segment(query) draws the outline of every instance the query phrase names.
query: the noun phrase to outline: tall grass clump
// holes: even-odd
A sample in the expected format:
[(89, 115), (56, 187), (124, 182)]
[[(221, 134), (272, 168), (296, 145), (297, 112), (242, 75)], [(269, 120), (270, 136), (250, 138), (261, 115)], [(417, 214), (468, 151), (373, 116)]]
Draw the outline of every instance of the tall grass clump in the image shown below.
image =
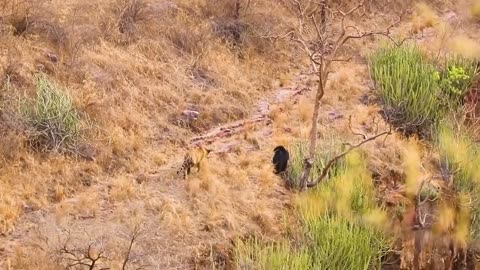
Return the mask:
[(461, 101), (471, 85), (477, 72), (475, 62), (455, 55), (448, 55), (440, 59), (434, 60), (428, 57), (417, 47), (413, 45), (403, 46), (387, 46), (374, 53), (370, 59), (371, 74), (386, 108), (386, 113), (390, 121), (401, 128), (407, 135), (415, 133), (425, 136), (430, 136), (439, 123), (446, 117), (449, 112), (457, 110), (461, 106)]
[(434, 75), (437, 70), (434, 65), (430, 63), (420, 49), (412, 45), (398, 47), (385, 47), (374, 53), (370, 60), (372, 76), (376, 84), (385, 105), (388, 116), (394, 123), (404, 127), (408, 133), (410, 131), (416, 132), (422, 127), (430, 127), (433, 122), (441, 118), (443, 112), (439, 98), (441, 90)]
[[(288, 170), (288, 176), (287, 183), (290, 188), (296, 189), (300, 188), (300, 180), (303, 170), (304, 162), (303, 158), (307, 155), (309, 142), (301, 140), (303, 141), (297, 141), (292, 144), (293, 151), (291, 151)], [(320, 175), (322, 170), (326, 165), (326, 163), (334, 157), (342, 149), (337, 149), (340, 144), (338, 140), (332, 136), (330, 136), (320, 141), (317, 147), (318, 151), (316, 155), (311, 174), (312, 179), (314, 179)], [(331, 176), (336, 174), (337, 169), (342, 166), (342, 159), (337, 164), (332, 167), (327, 175), (327, 179)]]
[(234, 261), (236, 269), (243, 270), (278, 270), (284, 270), (297, 269), (301, 270), (312, 269), (312, 258), (307, 249), (300, 248), (299, 250), (295, 250), (287, 240), (283, 241), (280, 243), (275, 243), (267, 244), (256, 238), (252, 238), (244, 241), (237, 240), (235, 244), (234, 254)]
[(36, 75), (36, 98), (28, 100), (21, 105), (21, 113), (27, 125), (27, 134), (30, 144), (35, 150), (60, 152), (72, 150), (80, 134), (80, 129), (81, 119), (74, 107), (73, 102), (71, 97), (52, 82), (43, 74)]
[(444, 168), (452, 175), (452, 184), (461, 200), (460, 207), (466, 208), (470, 214), (469, 235), (470, 239), (466, 240), (480, 241), (480, 184), (479, 186), (480, 172), (477, 165), (480, 164), (480, 147), (461, 131), (446, 123), (442, 125), (439, 131), (437, 142)]
[(391, 238), (384, 232), (387, 216), (384, 210), (376, 205), (374, 185), (361, 155), (355, 152), (347, 156), (343, 166), (339, 167), (335, 174), (331, 176), (330, 181), (324, 182), (305, 193), (301, 193), (296, 201), (297, 210), (302, 223), (301, 232), (301, 238), (296, 241), (301, 243), (296, 249), (286, 240), (273, 244), (266, 244), (256, 241), (248, 241), (240, 242), (235, 248), (235, 262), (240, 269), (379, 269), (383, 258), (391, 248)]
[(357, 151), (346, 156), (345, 165), (339, 169), (329, 182), (324, 183), (298, 199), (297, 206), (307, 234), (307, 238), (311, 241), (310, 250), (314, 259), (315, 269), (369, 269), (379, 266), (383, 257), (389, 249), (389, 238), (384, 234), (383, 227), (387, 222), (385, 210), (377, 206), (375, 199), (375, 189), (369, 172), (362, 156)]

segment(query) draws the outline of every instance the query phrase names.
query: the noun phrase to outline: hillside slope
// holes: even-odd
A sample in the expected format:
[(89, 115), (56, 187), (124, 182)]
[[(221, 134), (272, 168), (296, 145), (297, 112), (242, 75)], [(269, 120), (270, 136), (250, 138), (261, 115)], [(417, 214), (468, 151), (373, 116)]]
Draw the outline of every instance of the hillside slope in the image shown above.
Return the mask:
[[(73, 1), (5, 1), (0, 4), (1, 63), (0, 118), (0, 231), (0, 266), (15, 269), (61, 269), (72, 261), (61, 255), (87, 250), (92, 246), (95, 254), (104, 249), (107, 260), (99, 260), (99, 265), (121, 270), (132, 236), (138, 236), (128, 263), (150, 269), (201, 269), (226, 264), (230, 259), (231, 241), (251, 234), (267, 240), (278, 239), (295, 220), (291, 202), (297, 195), (284, 187), (283, 181), (272, 173), (271, 158), (273, 147), (278, 144), (291, 145), (295, 140), (308, 138), (316, 78), (308, 73), (308, 60), (287, 41), (270, 42), (267, 36), (285, 32), (296, 18), (281, 1), (215, 1), (94, 0), (84, 4)], [(365, 133), (387, 128), (381, 116), (381, 106), (368, 101), (374, 98), (365, 57), (380, 44), (380, 39), (356, 41), (351, 48), (352, 62), (335, 65), (319, 118), (323, 142), (334, 136), (339, 141), (356, 141), (349, 124)], [(70, 96), (81, 126), (78, 140), (57, 152), (40, 147), (32, 139), (31, 124), (21, 101), (36, 98), (39, 85), (36, 75), (39, 71), (47, 75), (47, 80)], [(397, 134), (365, 147), (371, 169), (378, 175), (385, 201), (398, 186), (389, 182), (403, 173), (401, 156), (408, 144)], [(206, 134), (219, 126), (240, 132), (220, 138), (214, 138), (207, 143), (214, 150), (205, 168), (185, 181), (174, 174), (191, 139)], [(430, 17), (409, 13), (395, 32), (404, 35), (420, 32), (415, 38), (428, 50), (439, 50), (446, 47), (437, 29), (427, 26)], [(479, 34), (462, 4), (453, 7), (435, 2), (441, 21), (454, 28), (455, 36), (477, 38)], [(392, 13), (408, 10), (415, 2), (397, 1)], [(375, 17), (359, 21), (361, 26), (385, 23), (382, 18)], [(256, 120), (237, 129), (229, 125), (249, 119)], [(196, 121), (189, 116), (190, 111), (199, 112)]]

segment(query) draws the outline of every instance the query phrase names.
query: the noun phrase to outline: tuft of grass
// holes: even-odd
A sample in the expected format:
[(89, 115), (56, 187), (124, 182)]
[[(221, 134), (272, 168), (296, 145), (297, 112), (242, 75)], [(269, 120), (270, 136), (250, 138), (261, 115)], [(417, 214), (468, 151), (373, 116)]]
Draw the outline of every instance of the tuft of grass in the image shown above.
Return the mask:
[(74, 148), (76, 143), (80, 136), (80, 129), (81, 119), (74, 107), (72, 98), (51, 81), (43, 74), (36, 76), (36, 83), (37, 95), (35, 99), (29, 100), (22, 105), (21, 109), (21, 113), (24, 118), (27, 125), (27, 135), (31, 146), (35, 149), (41, 151), (52, 151), (57, 152), (70, 151)]
[[(288, 171), (288, 183), (289, 187), (294, 188), (300, 188), (300, 180), (303, 169), (303, 158), (307, 156), (308, 150), (308, 141), (301, 141), (297, 141), (292, 144), (293, 151), (291, 151), (289, 164)], [(320, 141), (317, 147), (318, 150), (311, 173), (311, 178), (314, 179), (320, 175), (322, 170), (325, 166), (327, 162), (335, 156), (339, 150), (337, 149), (339, 142), (332, 135)], [(330, 169), (327, 179), (332, 175), (334, 175), (341, 161), (340, 160), (339, 164), (335, 165)]]
[(438, 16), (432, 8), (422, 1), (421, 3), (417, 3), (415, 6), (415, 15), (413, 19), (413, 24), (414, 30), (415, 32), (419, 32), (426, 28), (431, 27), (437, 24), (438, 24), (439, 20)]
[(309, 231), (311, 231), (314, 244), (312, 257), (315, 258), (315, 267), (312, 269), (372, 269), (372, 267), (380, 268), (381, 260), (382, 256), (388, 251), (388, 246), (383, 235), (373, 227), (369, 227), (354, 223), (347, 219), (340, 217), (325, 216), (310, 225)]
[(450, 50), (459, 55), (460, 55), (465, 58), (473, 60), (477, 60), (480, 59), (480, 49), (478, 41), (471, 38), (465, 35), (459, 35), (454, 37), (449, 41), (447, 45)]
[(305, 249), (295, 250), (287, 240), (280, 243), (266, 244), (257, 238), (252, 238), (245, 241), (237, 240), (235, 245), (234, 254), (234, 263), (237, 269), (243, 269), (247, 270), (254, 269), (262, 270), (271, 269), (312, 269), (312, 257)]
[(447, 172), (452, 175), (453, 186), (459, 197), (459, 204), (461, 209), (460, 214), (465, 211), (468, 217), (465, 224), (459, 223), (456, 227), (462, 228), (467, 227), (467, 230), (469, 238), (460, 240), (467, 242), (470, 240), (476, 241), (480, 241), (480, 199), (480, 188), (478, 180), (480, 176), (478, 169), (478, 165), (480, 161), (480, 147), (468, 137), (464, 131), (453, 128), (453, 126), (446, 123), (439, 130), (437, 143), (440, 153), (441, 160)]

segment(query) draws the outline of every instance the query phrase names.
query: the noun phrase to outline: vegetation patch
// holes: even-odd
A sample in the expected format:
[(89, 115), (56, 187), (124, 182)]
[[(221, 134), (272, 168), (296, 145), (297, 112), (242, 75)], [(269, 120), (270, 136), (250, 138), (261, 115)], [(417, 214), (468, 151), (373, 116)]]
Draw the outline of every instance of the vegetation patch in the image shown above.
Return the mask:
[(379, 268), (382, 258), (390, 250), (391, 240), (383, 231), (387, 218), (386, 214), (382, 208), (376, 206), (373, 184), (365, 164), (358, 152), (348, 155), (345, 164), (331, 179), (308, 192), (300, 194), (296, 203), (300, 218), (303, 223), (300, 242), (300, 247), (296, 248), (287, 239), (270, 245), (257, 240), (239, 241), (234, 250), (235, 262), (237, 269), (369, 269), (373, 267)]
[(35, 150), (42, 151), (66, 152), (73, 151), (81, 135), (81, 119), (74, 107), (73, 102), (71, 97), (55, 84), (48, 79), (46, 75), (41, 74), (36, 76), (36, 88), (37, 94), (36, 98), (28, 100), (22, 104), (20, 110), (27, 126), (26, 130), (28, 139), (30, 144)]
[(460, 228), (467, 226), (467, 238), (462, 240), (467, 243), (480, 240), (480, 199), (480, 187), (478, 181), (479, 177), (478, 170), (478, 165), (480, 161), (480, 147), (460, 130), (457, 130), (451, 125), (444, 124), (440, 129), (437, 142), (440, 153), (442, 163), (447, 174), (451, 175), (451, 179), (454, 188), (458, 195), (457, 202), (460, 207), (468, 210), (469, 218), (466, 224), (456, 224)]
[(432, 135), (432, 131), (449, 111), (458, 109), (464, 95), (473, 81), (476, 70), (474, 63), (458, 57), (447, 56), (441, 69), (439, 61), (435, 61), (427, 57), (418, 47), (411, 45), (397, 47), (391, 46), (382, 48), (373, 55), (370, 60), (371, 72), (385, 106), (385, 113), (389, 120), (407, 135), (419, 134), (426, 138)]
[[(292, 148), (293, 150), (289, 162), (287, 184), (291, 189), (300, 189), (300, 181), (303, 170), (304, 162), (303, 157), (305, 157), (308, 151), (308, 141), (297, 141), (293, 143)], [(339, 142), (332, 136), (320, 141), (317, 149), (319, 149), (315, 158), (315, 161), (312, 169), (311, 176), (314, 179), (320, 175), (327, 162), (333, 158), (337, 154)], [(337, 164), (330, 169), (327, 179), (337, 173), (337, 168), (341, 167), (344, 161), (340, 160)]]

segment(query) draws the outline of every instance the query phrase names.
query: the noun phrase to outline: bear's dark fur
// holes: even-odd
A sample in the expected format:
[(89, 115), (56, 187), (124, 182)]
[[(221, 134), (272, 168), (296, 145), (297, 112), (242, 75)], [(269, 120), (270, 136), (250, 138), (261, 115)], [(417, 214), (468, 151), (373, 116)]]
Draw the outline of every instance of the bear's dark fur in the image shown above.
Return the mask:
[(285, 171), (286, 170), (289, 158), (289, 152), (282, 146), (278, 146), (274, 148), (274, 154), (273, 159), (272, 161), (275, 167), (275, 174), (278, 174)]

